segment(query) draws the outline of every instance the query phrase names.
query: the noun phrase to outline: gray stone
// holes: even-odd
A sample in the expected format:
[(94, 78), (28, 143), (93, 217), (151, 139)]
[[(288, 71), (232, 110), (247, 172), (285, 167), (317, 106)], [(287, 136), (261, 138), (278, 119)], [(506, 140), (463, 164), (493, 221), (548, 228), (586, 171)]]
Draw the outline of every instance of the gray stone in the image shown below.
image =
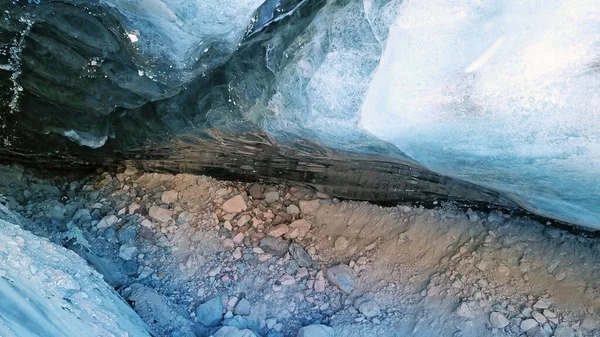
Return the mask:
[(135, 276), (137, 273), (139, 268), (139, 264), (137, 262), (129, 260), (130, 261), (125, 261), (123, 265), (123, 272), (128, 276)]
[(152, 239), (154, 235), (154, 233), (150, 228), (144, 227), (140, 227), (138, 234), (139, 236), (145, 239)]
[(542, 298), (535, 303), (533, 307), (536, 309), (547, 309), (553, 304), (553, 300), (549, 298)]
[(269, 331), (265, 337), (285, 337), (285, 335), (280, 332), (276, 331), (275, 331), (271, 330), (273, 331)]
[(247, 299), (243, 298), (237, 304), (234, 309), (234, 314), (239, 315), (246, 316), (250, 314), (251, 309), (251, 305), (249, 301)]
[(272, 236), (265, 236), (260, 242), (260, 248), (267, 252), (267, 253), (280, 256), (285, 254), (288, 250), (289, 242), (281, 238), (277, 238)]
[(542, 324), (545, 323), (547, 319), (546, 318), (544, 315), (536, 311), (534, 311), (532, 312), (532, 316), (538, 323)]
[(358, 297), (354, 302), (353, 306), (361, 313), (368, 318), (371, 318), (379, 316), (381, 312), (379, 307), (377, 303), (372, 299), (365, 297)]
[(138, 249), (134, 246), (121, 245), (119, 249), (119, 257), (123, 259), (124, 260), (132, 260), (137, 250)]
[(334, 330), (330, 327), (320, 324), (316, 324), (303, 327), (298, 331), (297, 337), (334, 337)]
[(312, 260), (310, 256), (304, 249), (302, 246), (296, 243), (291, 243), (288, 250), (293, 259), (297, 262), (300, 267), (310, 267), (312, 264)]
[(85, 208), (80, 208), (82, 209), (77, 210), (73, 216), (72, 220), (77, 224), (81, 224), (92, 221), (91, 220), (91, 211)]
[(263, 186), (259, 184), (255, 184), (251, 186), (248, 191), (251, 197), (256, 200), (263, 199), (264, 197), (263, 190)]
[(297, 205), (291, 204), (286, 209), (287, 213), (291, 215), (296, 215), (300, 214), (300, 210)]
[(242, 196), (238, 195), (228, 200), (223, 204), (221, 208), (226, 212), (229, 213), (238, 213), (243, 211), (247, 208), (246, 202)]
[(237, 327), (231, 326), (224, 326), (219, 329), (212, 337), (258, 337), (251, 330), (247, 329), (238, 329)]
[(192, 216), (188, 211), (184, 211), (179, 214), (176, 221), (177, 223), (177, 224), (181, 225), (186, 223), (190, 221), (192, 217)]
[(550, 337), (551, 335), (551, 333), (546, 332), (542, 327), (538, 326), (536, 326), (526, 332), (526, 336), (529, 337)]
[(149, 216), (155, 220), (161, 222), (167, 222), (172, 219), (173, 213), (173, 211), (155, 205), (150, 207), (149, 212)]
[(278, 201), (279, 199), (279, 192), (275, 191), (273, 192), (268, 192), (264, 193), (264, 198), (266, 203), (267, 202), (268, 204), (272, 204)]
[(66, 208), (62, 203), (56, 201), (52, 203), (51, 203), (46, 212), (46, 216), (49, 218), (60, 221), (64, 219), (65, 218)]
[(37, 184), (35, 183), (30, 185), (30, 189), (37, 193), (38, 194), (47, 194), (52, 195), (58, 197), (62, 196), (62, 193), (59, 188), (53, 185), (41, 184)]
[(466, 301), (468, 302), (461, 302), (455, 312), (458, 316), (465, 318), (471, 319), (477, 316), (478, 312), (479, 312), (478, 307), (476, 303), (471, 301)]
[(555, 331), (554, 333), (554, 337), (573, 337), (576, 335), (575, 334), (572, 328), (564, 326), (558, 326)]
[(223, 320), (222, 325), (225, 326), (231, 326), (235, 327), (239, 329), (247, 329), (255, 331), (261, 330), (261, 320), (254, 315), (246, 316), (236, 315), (232, 317)]
[(328, 268), (326, 272), (326, 276), (328, 280), (339, 288), (346, 293), (350, 293), (354, 290), (355, 286), (355, 282), (356, 276), (354, 270), (347, 265), (341, 264), (336, 266)]
[(118, 239), (120, 243), (130, 243), (134, 241), (137, 235), (137, 231), (136, 230), (133, 226), (130, 226), (120, 230), (117, 234)]
[(118, 222), (118, 218), (114, 215), (108, 215), (101, 219), (99, 223), (97, 224), (97, 228), (100, 229), (111, 227), (114, 225)]
[(223, 318), (223, 312), (224, 308), (222, 299), (219, 295), (199, 305), (196, 309), (196, 317), (198, 321), (205, 326), (210, 327), (216, 326), (220, 323)]
[(523, 331), (527, 331), (533, 328), (538, 326), (538, 322), (534, 319), (526, 319), (521, 322), (520, 327)]
[(508, 326), (509, 322), (507, 318), (501, 313), (497, 312), (492, 312), (490, 315), (490, 323), (491, 323), (493, 327), (500, 329), (504, 328), (504, 327)]

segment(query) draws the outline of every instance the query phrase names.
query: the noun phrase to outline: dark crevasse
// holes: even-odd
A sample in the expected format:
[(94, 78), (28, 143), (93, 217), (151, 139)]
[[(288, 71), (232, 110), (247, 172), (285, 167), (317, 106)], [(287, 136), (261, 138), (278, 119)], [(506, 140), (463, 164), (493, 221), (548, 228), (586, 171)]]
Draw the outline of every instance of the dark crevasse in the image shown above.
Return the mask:
[[(506, 2), (501, 4), (418, 4), (392, 0), (339, 1), (205, 1), (199, 2), (157, 1), (69, 1), (2, 1), (0, 77), (4, 147), (0, 151), (2, 158), (55, 166), (129, 162), (147, 169), (305, 182), (338, 197), (378, 201), (418, 200), (424, 202), (448, 200), (513, 208), (517, 205), (545, 216), (592, 228), (600, 224), (596, 203), (600, 200), (598, 140), (598, 75), (597, 6), (589, 0), (573, 9), (571, 4)], [(567, 13), (556, 27), (544, 23), (563, 12)]]

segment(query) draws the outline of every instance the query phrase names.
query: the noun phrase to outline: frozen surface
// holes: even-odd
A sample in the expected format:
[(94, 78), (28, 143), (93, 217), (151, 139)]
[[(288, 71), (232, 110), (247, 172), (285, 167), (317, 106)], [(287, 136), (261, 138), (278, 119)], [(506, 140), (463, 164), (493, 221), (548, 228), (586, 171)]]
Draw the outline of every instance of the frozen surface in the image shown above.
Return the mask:
[[(391, 0), (334, 1), (300, 0), (239, 1), (123, 0), (68, 0), (7, 6), (0, 28), (9, 37), (0, 44), (0, 53), (11, 61), (0, 63), (0, 102), (19, 109), (0, 110), (3, 129), (11, 134), (2, 141), (17, 153), (63, 156), (64, 161), (120, 158), (164, 161), (159, 164), (173, 171), (197, 172), (210, 166), (273, 178), (291, 178), (280, 167), (296, 172), (298, 180), (335, 187), (339, 196), (350, 197), (337, 179), (329, 181), (323, 169), (310, 167), (319, 159), (325, 168), (337, 159), (352, 167), (349, 176), (338, 174), (369, 194), (367, 199), (380, 200), (417, 190), (431, 190), (431, 180), (410, 172), (424, 170), (476, 184), (473, 189), (492, 189), (539, 214), (584, 226), (600, 228), (600, 69), (600, 3), (596, 0), (409, 1)], [(412, 181), (409, 188), (367, 177), (349, 155), (362, 157), (397, 181)], [(435, 196), (456, 196), (455, 181), (451, 182)], [(406, 170), (389, 169), (390, 162), (405, 165)], [(473, 201), (470, 193), (461, 192), (458, 197)], [(296, 160), (305, 153), (307, 160)]]
[(600, 4), (596, 0), (581, 1), (562, 1), (495, 1), (485, 2), (461, 1), (449, 3), (444, 1), (405, 2), (391, 28), (384, 54), (362, 106), (360, 115), (362, 127), (377, 137), (392, 143), (412, 158), (436, 172), (466, 180), (507, 193), (523, 205), (549, 216), (581, 224), (600, 226), (600, 215), (595, 206), (600, 200)]
[(0, 299), (0, 337), (34, 337), (39, 336), (60, 337), (102, 336), (127, 337), (150, 336), (144, 324), (134, 311), (120, 298), (118, 294), (103, 281), (102, 276), (92, 269), (76, 254), (23, 230), (17, 225), (8, 221), (19, 221), (0, 204)]

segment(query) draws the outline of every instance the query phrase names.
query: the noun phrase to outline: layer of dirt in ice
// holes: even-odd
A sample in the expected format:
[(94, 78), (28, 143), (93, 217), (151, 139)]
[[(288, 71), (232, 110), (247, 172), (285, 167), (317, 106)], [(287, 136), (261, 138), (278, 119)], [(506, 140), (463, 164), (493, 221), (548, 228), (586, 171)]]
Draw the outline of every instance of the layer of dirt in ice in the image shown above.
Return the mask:
[[(103, 274), (158, 336), (209, 336), (223, 324), (251, 329), (259, 336), (296, 336), (300, 327), (318, 322), (332, 327), (338, 337), (403, 336), (600, 336), (600, 255), (599, 239), (569, 233), (514, 214), (465, 210), (448, 203), (432, 210), (406, 205), (386, 208), (362, 202), (342, 201), (300, 186), (220, 181), (202, 176), (143, 173), (131, 168), (117, 172), (104, 172), (83, 178), (43, 175), (16, 166), (4, 168), (0, 186), (6, 205), (26, 218), (23, 227), (77, 252)], [(208, 322), (205, 310), (216, 296), (221, 299), (215, 323)]]

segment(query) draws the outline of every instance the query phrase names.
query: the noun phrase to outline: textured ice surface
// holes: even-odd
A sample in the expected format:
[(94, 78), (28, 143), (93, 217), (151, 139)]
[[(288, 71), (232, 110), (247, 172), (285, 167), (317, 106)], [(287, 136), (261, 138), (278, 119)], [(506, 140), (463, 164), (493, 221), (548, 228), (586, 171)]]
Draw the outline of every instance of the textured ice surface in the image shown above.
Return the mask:
[(392, 26), (382, 59), (361, 109), (361, 125), (378, 138), (391, 142), (405, 153), (432, 170), (505, 192), (529, 208), (553, 217), (582, 224), (600, 226), (600, 214), (595, 206), (600, 200), (600, 2), (595, 0), (559, 1), (447, 1), (405, 2)]
[(5, 206), (0, 205), (0, 313), (0, 337), (33, 337), (37, 336), (60, 337), (101, 336), (129, 337), (150, 336), (143, 322), (118, 294), (103, 281), (102, 276), (88, 266), (84, 260), (74, 253), (36, 236), (5, 220), (18, 221), (15, 217), (6, 212)]
[[(219, 49), (220, 56), (228, 56), (236, 49), (256, 9), (262, 4), (264, 0), (104, 0), (100, 0), (102, 4), (114, 8), (122, 17), (122, 23), (129, 32), (129, 38), (136, 49), (148, 59), (179, 69), (189, 69), (184, 75), (180, 82), (185, 83), (202, 72), (209, 70), (208, 64), (210, 60), (204, 60), (205, 65), (194, 69), (193, 65), (203, 59), (203, 55), (212, 55), (213, 49)], [(150, 66), (145, 71), (152, 71)]]
[[(436, 196), (454, 194), (456, 183), (440, 188), (422, 175), (406, 173), (421, 165), (429, 170), (499, 191), (536, 213), (590, 227), (600, 228), (600, 109), (600, 3), (596, 0), (406, 1), (396, 0), (326, 1), (310, 0), (228, 1), (136, 0), (71, 0), (10, 7), (0, 28), (11, 36), (5, 49), (14, 60), (0, 75), (0, 89), (5, 82), (11, 90), (0, 91), (0, 102), (20, 99), (20, 114), (1, 114), (4, 125), (12, 125), (17, 152), (89, 157), (169, 159), (161, 164), (175, 171), (204, 169), (209, 166), (279, 178), (293, 174), (300, 180), (328, 185), (344, 194), (348, 190), (340, 185), (341, 177), (369, 193), (367, 198), (380, 200), (417, 190), (434, 191)], [(410, 185), (365, 180), (358, 166), (350, 178), (341, 174), (331, 181), (324, 172), (340, 153), (365, 156), (392, 181), (410, 181)], [(401, 162), (408, 169), (390, 169), (386, 161)], [(481, 200), (459, 188), (464, 199)], [(308, 154), (307, 160), (298, 161), (296, 154)], [(277, 151), (283, 149), (288, 153), (282, 158)], [(256, 141), (255, 147), (241, 146)], [(10, 73), (14, 81), (1, 76)]]

